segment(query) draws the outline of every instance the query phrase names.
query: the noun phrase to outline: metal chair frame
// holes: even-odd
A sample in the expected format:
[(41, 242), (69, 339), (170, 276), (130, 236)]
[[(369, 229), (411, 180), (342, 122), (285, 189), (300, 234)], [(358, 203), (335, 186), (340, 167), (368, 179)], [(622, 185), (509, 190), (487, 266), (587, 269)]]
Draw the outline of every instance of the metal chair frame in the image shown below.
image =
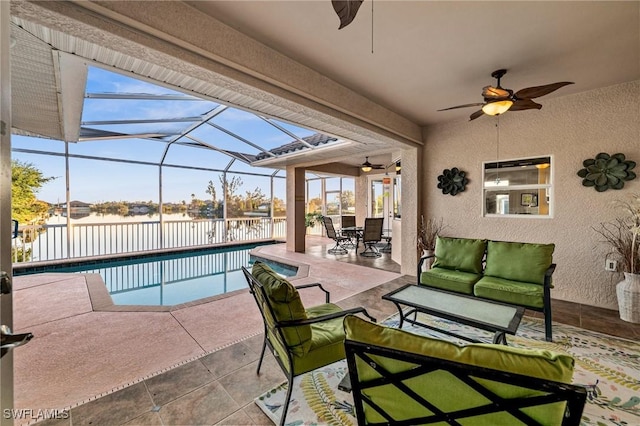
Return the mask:
[(336, 242), (335, 246), (329, 249), (327, 253), (334, 254), (348, 254), (348, 249), (344, 246), (351, 238), (342, 235), (335, 231), (332, 219), (328, 216), (324, 216), (323, 220), (327, 234), (327, 237), (332, 239)]
[[(563, 383), (460, 363), (424, 355), (406, 352), (354, 341), (346, 340), (345, 346), (356, 415), (359, 425), (407, 425), (441, 423), (458, 426), (470, 417), (492, 413), (507, 412), (525, 425), (540, 425), (523, 411), (522, 408), (545, 405), (556, 402), (566, 402), (565, 414), (560, 425), (565, 426), (579, 426), (587, 394), (586, 387)], [(447, 371), (490, 401), (482, 406), (449, 412), (444, 412), (406, 385), (407, 381), (414, 381), (421, 376), (426, 375), (438, 370)], [(390, 384), (424, 407), (424, 412), (417, 417), (409, 419), (396, 420), (373, 400), (365, 394), (366, 389), (380, 386)], [(508, 399), (501, 398), (478, 382), (475, 378), (481, 378), (543, 392), (536, 396)], [(356, 359), (361, 360), (379, 373), (381, 377), (365, 382), (360, 382)], [(398, 373), (390, 372), (381, 365), (383, 358), (415, 364), (415, 367)], [(365, 404), (385, 419), (383, 423), (367, 423), (364, 414)]]
[(364, 228), (362, 241), (365, 246), (365, 250), (359, 254), (364, 257), (381, 257), (381, 254), (376, 246), (382, 239), (382, 233), (384, 218), (366, 218)]
[(349, 248), (357, 248), (357, 243), (358, 239), (357, 231), (345, 231), (344, 228), (351, 227), (356, 227), (356, 220), (355, 216), (343, 215), (341, 218), (341, 234), (349, 239), (349, 241), (343, 244), (344, 247)]
[(382, 248), (380, 250), (381, 253), (391, 253), (392, 251), (392, 246), (391, 242), (392, 240), (392, 236), (390, 235), (391, 231), (391, 229), (387, 229), (383, 230), (383, 234), (386, 232), (388, 234), (386, 235), (382, 235), (382, 240), (386, 241), (386, 245)]
[[(371, 317), (365, 309), (361, 307), (349, 309), (304, 320), (277, 321), (266, 292), (263, 286), (244, 265), (242, 270), (248, 283), (250, 291), (254, 298), (262, 316), (264, 327), (264, 336), (262, 348), (256, 371), (259, 376), (267, 345), (274, 355), (278, 364), (287, 377), (288, 388), (279, 425), (284, 425), (293, 387), (294, 356), (286, 342), (282, 329), (288, 327), (293, 327), (318, 323), (352, 314), (361, 313), (375, 323), (375, 318)], [(316, 287), (325, 293), (326, 303), (330, 303), (330, 293), (319, 282), (295, 286), (297, 290)], [(286, 360), (280, 357), (276, 348), (284, 349)], [(268, 324), (274, 324), (273, 328), (269, 331)], [(317, 368), (323, 367), (325, 365), (318, 365)]]

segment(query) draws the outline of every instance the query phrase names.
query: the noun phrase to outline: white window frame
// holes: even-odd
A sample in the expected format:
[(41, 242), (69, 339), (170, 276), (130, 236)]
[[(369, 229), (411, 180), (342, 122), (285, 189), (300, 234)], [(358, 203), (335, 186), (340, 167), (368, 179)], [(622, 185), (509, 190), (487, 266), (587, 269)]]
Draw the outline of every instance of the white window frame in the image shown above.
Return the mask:
[[(552, 155), (542, 155), (533, 157), (524, 157), (494, 161), (486, 161), (482, 163), (482, 193), (481, 212), (483, 217), (503, 218), (549, 219), (553, 218), (555, 205), (553, 194), (554, 172), (554, 160)], [(487, 194), (495, 191), (496, 186), (487, 185), (486, 178), (486, 168), (487, 164), (522, 163), (524, 166), (528, 160), (537, 160), (549, 158), (549, 182), (538, 184), (514, 185), (505, 184), (497, 186), (503, 191), (505, 190), (512, 191), (527, 191), (538, 192), (543, 189), (548, 206), (549, 211), (548, 214), (505, 214), (487, 213), (486, 208), (486, 204)], [(537, 204), (540, 205), (540, 199)]]

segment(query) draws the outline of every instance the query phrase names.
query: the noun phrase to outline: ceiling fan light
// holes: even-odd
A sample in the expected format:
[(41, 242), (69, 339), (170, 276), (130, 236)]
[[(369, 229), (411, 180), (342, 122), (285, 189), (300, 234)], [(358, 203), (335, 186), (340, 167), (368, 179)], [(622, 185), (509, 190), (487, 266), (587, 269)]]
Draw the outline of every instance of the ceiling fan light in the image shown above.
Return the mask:
[(401, 170), (401, 162), (399, 161), (395, 163), (395, 170), (396, 172), (400, 172)]
[(372, 170), (372, 164), (368, 161), (368, 157), (369, 156), (365, 157), (365, 161), (361, 166), (361, 170), (364, 172), (368, 172)]
[(510, 100), (502, 100), (500, 101), (495, 101), (487, 103), (483, 106), (482, 105), (482, 110), (485, 114), (493, 116), (495, 115), (499, 115), (507, 111), (514, 103)]

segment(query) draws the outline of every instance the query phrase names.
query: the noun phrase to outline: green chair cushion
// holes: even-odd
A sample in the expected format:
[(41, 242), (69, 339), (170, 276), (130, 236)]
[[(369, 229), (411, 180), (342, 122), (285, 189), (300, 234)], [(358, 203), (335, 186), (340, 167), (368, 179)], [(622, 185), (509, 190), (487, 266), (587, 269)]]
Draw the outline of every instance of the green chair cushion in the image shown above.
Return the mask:
[[(293, 361), (294, 367), (294, 375), (298, 375), (315, 369), (321, 366), (329, 364), (345, 358), (344, 339), (343, 317), (311, 324), (312, 336), (309, 349), (304, 357), (294, 357)], [(341, 312), (342, 308), (332, 303), (328, 303), (308, 308), (307, 313), (308, 318), (315, 318), (324, 315), (336, 312)]]
[(482, 276), (478, 274), (442, 268), (440, 267), (433, 267), (430, 269), (422, 272), (420, 278), (420, 283), (424, 285), (450, 291), (467, 294), (473, 294), (473, 289), (474, 285)]
[[(307, 314), (303, 305), (299, 294), (295, 287), (288, 281), (277, 274), (267, 265), (261, 262), (255, 262), (252, 268), (252, 275), (263, 285), (275, 317), (276, 321), (286, 321), (307, 319)], [(304, 356), (310, 348), (312, 332), (310, 325), (304, 325), (293, 327), (284, 327), (282, 330), (286, 343), (292, 352), (298, 356)]]
[(544, 308), (544, 290), (543, 286), (536, 284), (513, 281), (495, 277), (485, 276), (476, 283), (473, 290), (474, 295), (478, 297), (494, 300), (510, 304), (535, 308), (540, 309)]
[[(571, 357), (544, 350), (535, 350), (488, 344), (471, 344), (464, 346), (391, 328), (368, 322), (353, 316), (347, 316), (344, 321), (346, 339), (411, 353), (420, 354), (461, 363), (566, 383), (570, 383), (573, 375), (574, 362)], [(449, 372), (437, 370), (403, 381), (407, 386), (445, 412), (476, 407), (490, 401)], [(398, 420), (408, 419), (431, 413), (392, 385), (387, 384), (367, 389), (364, 393)], [(564, 411), (564, 403), (556, 403), (523, 409), (541, 424), (560, 424)], [(539, 392), (516, 386), (483, 379), (474, 379), (504, 399), (539, 395)], [(488, 415), (468, 418), (464, 424), (482, 425), (503, 424), (514, 424), (514, 418), (505, 413), (496, 413)], [(413, 363), (372, 355), (373, 361), (393, 373), (403, 372), (417, 367)], [(380, 374), (359, 358), (356, 363), (360, 382), (380, 378)], [(369, 422), (384, 421), (374, 410), (365, 405), (365, 415)]]
[(486, 248), (486, 240), (458, 238), (437, 237), (435, 249), (435, 260), (432, 267), (438, 267), (446, 269), (457, 270), (477, 274), (482, 274), (482, 261)]
[(517, 281), (533, 283), (543, 285), (545, 273), (552, 263), (552, 255), (555, 247), (554, 244), (542, 244), (488, 241), (486, 263), (484, 275)]

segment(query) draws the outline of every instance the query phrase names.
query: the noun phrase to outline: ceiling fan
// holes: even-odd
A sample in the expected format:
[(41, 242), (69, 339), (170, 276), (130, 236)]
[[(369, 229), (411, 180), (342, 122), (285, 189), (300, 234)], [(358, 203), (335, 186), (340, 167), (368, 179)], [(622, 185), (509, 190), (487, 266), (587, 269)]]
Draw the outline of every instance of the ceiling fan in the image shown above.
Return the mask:
[(571, 84), (575, 84), (572, 82), (560, 82), (539, 86), (535, 86), (522, 89), (514, 93), (512, 90), (502, 88), (500, 84), (500, 79), (507, 73), (507, 69), (500, 69), (493, 72), (491, 76), (497, 79), (497, 85), (484, 87), (482, 93), (484, 100), (482, 103), (473, 103), (455, 106), (439, 110), (440, 111), (477, 106), (481, 106), (481, 109), (471, 114), (470, 120), (474, 120), (484, 114), (491, 115), (498, 115), (508, 111), (518, 111), (530, 109), (541, 109), (542, 105), (535, 102), (531, 99), (546, 95), (562, 87)]
[(360, 167), (364, 172), (368, 172), (374, 169), (377, 170), (385, 170), (386, 168), (387, 167), (383, 164), (373, 164), (368, 161), (368, 157), (369, 156), (365, 157), (365, 161)]
[(339, 30), (345, 27), (351, 23), (355, 17), (361, 4), (362, 4), (363, 0), (332, 0), (332, 4), (334, 9), (340, 20)]

